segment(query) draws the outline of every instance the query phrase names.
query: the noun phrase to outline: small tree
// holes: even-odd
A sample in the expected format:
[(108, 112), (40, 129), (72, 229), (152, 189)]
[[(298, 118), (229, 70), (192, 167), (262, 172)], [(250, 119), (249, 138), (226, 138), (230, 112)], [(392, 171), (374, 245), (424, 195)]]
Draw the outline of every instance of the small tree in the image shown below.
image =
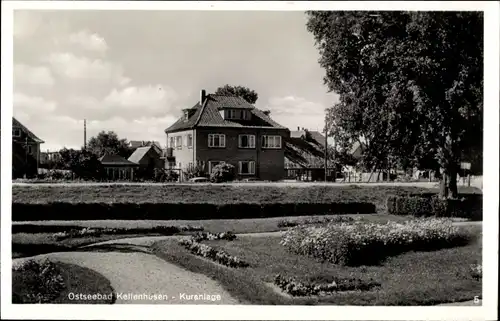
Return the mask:
[(219, 183), (226, 182), (234, 180), (235, 176), (235, 168), (233, 165), (223, 162), (213, 167), (211, 172), (210, 179), (212, 182)]
[(184, 173), (184, 177), (187, 179), (189, 179), (197, 177), (206, 177), (207, 175), (205, 169), (205, 164), (201, 162), (199, 162), (194, 165), (189, 166), (183, 173)]
[(242, 98), (251, 104), (255, 104), (258, 98), (258, 94), (255, 91), (243, 86), (231, 86), (227, 84), (223, 86), (218, 88), (214, 94), (223, 95), (237, 96)]
[(88, 179), (98, 179), (102, 178), (104, 172), (102, 165), (99, 160), (97, 156), (90, 151), (86, 150), (80, 150), (68, 149), (64, 148), (59, 152), (65, 169), (71, 170), (77, 178)]

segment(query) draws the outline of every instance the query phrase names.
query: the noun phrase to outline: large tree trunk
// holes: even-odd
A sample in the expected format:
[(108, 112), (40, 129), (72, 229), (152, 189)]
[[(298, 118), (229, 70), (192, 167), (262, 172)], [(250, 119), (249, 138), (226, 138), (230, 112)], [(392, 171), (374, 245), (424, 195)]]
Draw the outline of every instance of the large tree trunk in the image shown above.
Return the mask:
[(458, 198), (457, 179), (457, 170), (456, 166), (451, 166), (441, 175), (440, 186), (440, 191), (439, 196), (442, 198)]

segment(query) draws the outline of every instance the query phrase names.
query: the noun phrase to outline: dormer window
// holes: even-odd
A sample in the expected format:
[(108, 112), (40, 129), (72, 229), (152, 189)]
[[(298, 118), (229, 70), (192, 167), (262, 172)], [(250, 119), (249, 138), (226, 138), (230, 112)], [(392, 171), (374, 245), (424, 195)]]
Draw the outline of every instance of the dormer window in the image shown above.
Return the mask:
[(249, 110), (241, 109), (225, 109), (220, 111), (222, 117), (227, 120), (249, 120), (251, 116), (251, 114)]

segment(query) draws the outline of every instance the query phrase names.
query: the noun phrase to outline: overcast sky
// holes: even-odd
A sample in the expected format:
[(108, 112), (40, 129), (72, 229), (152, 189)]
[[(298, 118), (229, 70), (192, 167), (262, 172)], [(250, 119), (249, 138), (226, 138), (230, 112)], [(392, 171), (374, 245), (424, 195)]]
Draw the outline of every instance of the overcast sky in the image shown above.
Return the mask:
[(157, 140), (165, 144), (164, 130), (180, 116), (180, 110), (195, 104), (202, 88), (209, 93), (224, 84), (243, 85), (255, 90), (259, 95), (256, 107), (271, 110), (271, 115), (276, 121), (293, 130), (298, 126), (314, 130), (323, 128), (324, 110), (335, 102), (336, 96), (328, 93), (323, 83), (324, 72), (317, 62), (319, 55), (312, 36), (305, 28), (306, 17), (303, 12), (274, 12), (142, 11), (16, 11), (14, 17), (14, 116), (45, 141), (41, 149), (57, 150), (63, 146), (77, 148), (83, 145), (83, 119), (87, 118), (87, 138), (102, 130), (114, 130), (121, 137), (130, 140)]

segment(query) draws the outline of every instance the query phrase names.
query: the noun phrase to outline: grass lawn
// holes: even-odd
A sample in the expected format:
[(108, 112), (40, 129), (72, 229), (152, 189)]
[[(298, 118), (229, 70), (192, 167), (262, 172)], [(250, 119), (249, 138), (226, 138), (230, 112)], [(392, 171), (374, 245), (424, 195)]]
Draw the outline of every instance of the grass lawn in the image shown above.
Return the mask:
[[(113, 304), (116, 297), (110, 283), (105, 277), (90, 269), (71, 264), (54, 262), (63, 279), (65, 287), (58, 294), (55, 298), (47, 303), (86, 304)], [(34, 276), (28, 274), (30, 272), (13, 271), (13, 276), (12, 285), (13, 283), (12, 293), (13, 297), (22, 298), (29, 293), (35, 293), (40, 290), (29, 280)], [(100, 294), (108, 294), (113, 293), (112, 300), (105, 299), (85, 300), (69, 300), (69, 293)]]
[(57, 240), (52, 237), (53, 233), (17, 233), (12, 235), (12, 258), (28, 257), (31, 256), (48, 253), (70, 251), (78, 247), (86, 245), (120, 238), (142, 236), (144, 235), (112, 235), (90, 236)]
[[(378, 266), (346, 267), (316, 261), (308, 257), (290, 254), (279, 243), (280, 237), (241, 237), (233, 241), (210, 241), (205, 244), (224, 249), (230, 254), (239, 257), (251, 265), (245, 269), (230, 269), (189, 254), (185, 249), (172, 240), (159, 242), (153, 245), (154, 252), (161, 258), (195, 272), (204, 274), (216, 280), (237, 298), (246, 303), (257, 304), (325, 304), (348, 305), (431, 305), (440, 303), (470, 300), (475, 296), (481, 296), (482, 290), (481, 282), (472, 279), (469, 273), (470, 264), (481, 262), (482, 249), (480, 236), (481, 226), (466, 226), (461, 228), (471, 229), (479, 236), (476, 241), (466, 246), (430, 252), (411, 252), (390, 258)], [(305, 298), (294, 298), (283, 295), (269, 286), (277, 272), (301, 281), (329, 281), (333, 276), (355, 278), (382, 283), (378, 290), (362, 292), (354, 292), (338, 293), (330, 296)]]
[[(149, 202), (162, 203), (197, 203), (201, 202), (220, 203), (276, 203), (315, 202), (319, 203), (338, 202), (369, 202), (375, 204), (378, 209), (385, 209), (386, 196), (410, 193), (420, 193), (439, 192), (435, 189), (406, 186), (361, 186), (351, 185), (343, 186), (339, 185), (298, 187), (285, 186), (219, 185), (202, 186), (190, 185), (156, 185), (142, 186), (138, 185), (80, 186), (39, 186), (35, 185), (21, 186), (17, 185), (12, 187), (12, 202), (17, 203), (79, 202), (97, 203), (102, 202), (128, 203), (132, 202), (139, 203)], [(480, 189), (463, 187), (459, 190), (463, 193), (481, 193)]]
[[(270, 232), (283, 230), (283, 228), (278, 227), (278, 223), (283, 220), (290, 221), (301, 221), (307, 219), (319, 218), (316, 216), (288, 216), (286, 217), (258, 218), (246, 219), (227, 219), (205, 220), (104, 220), (82, 221), (60, 221), (56, 220), (50, 221), (33, 221), (13, 222), (12, 224), (16, 226), (16, 230), (24, 225), (29, 225), (33, 224), (41, 227), (45, 226), (49, 229), (54, 230), (56, 229), (51, 227), (67, 226), (69, 228), (79, 227), (106, 228), (150, 228), (158, 226), (185, 226), (187, 225), (203, 227), (205, 231), (216, 232), (220, 232), (231, 231), (235, 233), (247, 233)], [(404, 221), (411, 217), (382, 214), (353, 214), (341, 216), (350, 216), (368, 222)], [(329, 218), (338, 216), (340, 215), (321, 215), (321, 218)]]

